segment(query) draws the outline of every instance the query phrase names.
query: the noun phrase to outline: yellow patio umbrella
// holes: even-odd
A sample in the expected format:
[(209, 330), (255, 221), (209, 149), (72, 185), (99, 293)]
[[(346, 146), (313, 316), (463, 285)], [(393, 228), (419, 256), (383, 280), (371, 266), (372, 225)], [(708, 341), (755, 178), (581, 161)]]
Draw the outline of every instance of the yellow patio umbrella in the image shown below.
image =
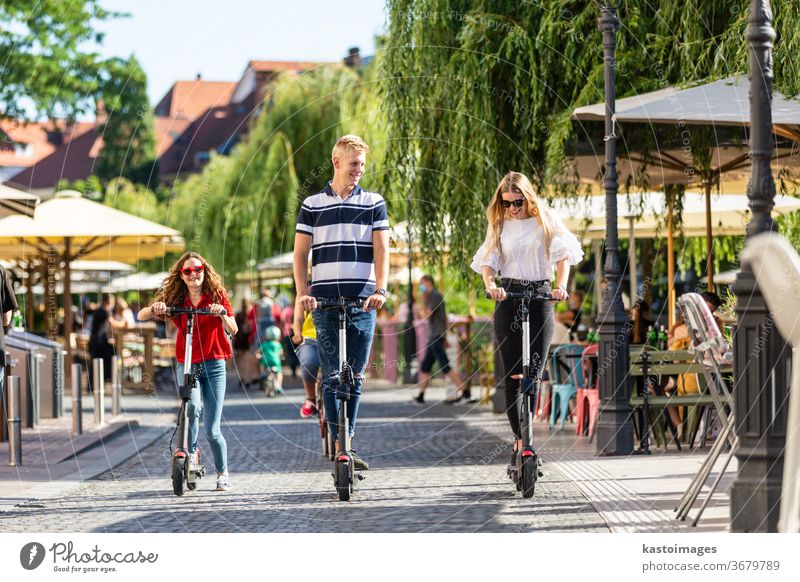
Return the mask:
[(57, 193), (53, 198), (39, 205), (36, 209), (32, 220), (24, 221), (15, 216), (4, 219), (0, 228), (0, 258), (30, 260), (36, 256), (44, 260), (64, 261), (64, 330), (68, 370), (71, 363), (70, 335), (72, 330), (72, 304), (70, 290), (71, 264), (74, 260), (83, 259), (113, 260), (133, 264), (140, 260), (156, 258), (170, 252), (181, 252), (186, 245), (178, 231), (84, 198), (78, 191), (65, 190)]

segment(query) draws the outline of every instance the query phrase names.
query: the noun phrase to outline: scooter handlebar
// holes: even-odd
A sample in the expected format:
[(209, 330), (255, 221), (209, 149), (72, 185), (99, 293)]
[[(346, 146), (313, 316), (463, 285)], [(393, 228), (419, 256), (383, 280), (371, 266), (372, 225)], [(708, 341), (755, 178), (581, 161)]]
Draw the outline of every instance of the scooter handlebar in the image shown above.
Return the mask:
[[(175, 307), (166, 307), (166, 315), (171, 316), (183, 314), (202, 315), (218, 315), (213, 313), (207, 308), (197, 308)], [(219, 315), (228, 315), (227, 311), (225, 311)]]
[(347, 298), (329, 299), (320, 299), (316, 299), (317, 309), (346, 308), (363, 308), (365, 300), (360, 299), (356, 300)]
[[(506, 299), (525, 299), (545, 301), (558, 301), (549, 293), (538, 293), (526, 291), (527, 292), (512, 292), (506, 291)], [(492, 299), (491, 295), (486, 291), (485, 295), (487, 299)]]

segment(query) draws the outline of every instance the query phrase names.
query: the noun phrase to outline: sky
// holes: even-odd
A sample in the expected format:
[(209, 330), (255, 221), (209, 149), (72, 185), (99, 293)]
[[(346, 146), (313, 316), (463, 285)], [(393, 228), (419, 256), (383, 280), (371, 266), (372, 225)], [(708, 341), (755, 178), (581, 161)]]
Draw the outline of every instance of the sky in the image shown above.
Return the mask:
[(385, 19), (384, 0), (101, 0), (101, 5), (108, 10), (129, 13), (129, 17), (98, 24), (95, 29), (106, 34), (103, 44), (95, 48), (103, 57), (135, 55), (148, 76), (148, 93), (151, 103), (155, 105), (176, 80), (190, 80), (201, 74), (203, 79), (211, 81), (238, 81), (250, 60), (340, 61), (351, 47), (359, 46), (362, 55), (374, 54), (374, 36), (383, 32)]

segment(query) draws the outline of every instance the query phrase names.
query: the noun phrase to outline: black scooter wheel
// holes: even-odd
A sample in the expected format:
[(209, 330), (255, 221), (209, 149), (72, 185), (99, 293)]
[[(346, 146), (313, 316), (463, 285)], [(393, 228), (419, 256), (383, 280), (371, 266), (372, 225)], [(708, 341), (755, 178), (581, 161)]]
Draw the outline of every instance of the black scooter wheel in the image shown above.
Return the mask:
[(537, 478), (537, 469), (538, 471), (536, 456), (532, 455), (524, 458), (522, 462), (519, 483), (520, 489), (524, 498), (531, 498), (534, 494)]
[(187, 489), (191, 491), (196, 490), (197, 486), (197, 482), (196, 481), (194, 482), (187, 482)]
[(185, 467), (186, 459), (182, 457), (174, 457), (172, 464), (172, 484), (175, 495), (180, 496), (184, 494), (186, 482), (185, 477)]
[(336, 486), (338, 497), (340, 501), (350, 501), (351, 485), (351, 481), (350, 462), (342, 462), (336, 461)]

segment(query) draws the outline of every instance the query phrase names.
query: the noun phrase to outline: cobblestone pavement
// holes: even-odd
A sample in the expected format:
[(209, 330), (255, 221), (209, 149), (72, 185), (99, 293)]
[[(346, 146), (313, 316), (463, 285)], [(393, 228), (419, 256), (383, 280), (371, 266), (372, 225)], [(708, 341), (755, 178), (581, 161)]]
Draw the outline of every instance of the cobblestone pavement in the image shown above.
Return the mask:
[[(132, 459), (86, 483), (67, 497), (49, 500), (33, 500), (1, 515), (5, 532), (518, 532), (555, 531), (608, 532), (604, 521), (572, 482), (546, 463), (533, 500), (522, 499), (504, 473), (511, 452), (506, 416), (493, 414), (484, 407), (457, 407), (440, 404), (418, 407), (407, 404), (412, 394), (408, 388), (366, 388), (353, 447), (372, 465), (350, 503), (336, 501), (329, 461), (323, 458), (316, 421), (300, 418), (301, 390), (288, 390), (288, 395), (269, 400), (257, 391), (229, 390), (222, 430), (227, 440), (233, 490), (224, 493), (214, 492), (214, 476), (203, 478), (197, 490), (179, 498), (172, 494), (169, 476), (169, 434)], [(443, 397), (442, 388), (430, 390), (429, 397)], [(206, 445), (201, 427), (200, 447)], [(548, 446), (559, 447), (556, 437)], [(205, 465), (214, 473), (209, 458)]]

